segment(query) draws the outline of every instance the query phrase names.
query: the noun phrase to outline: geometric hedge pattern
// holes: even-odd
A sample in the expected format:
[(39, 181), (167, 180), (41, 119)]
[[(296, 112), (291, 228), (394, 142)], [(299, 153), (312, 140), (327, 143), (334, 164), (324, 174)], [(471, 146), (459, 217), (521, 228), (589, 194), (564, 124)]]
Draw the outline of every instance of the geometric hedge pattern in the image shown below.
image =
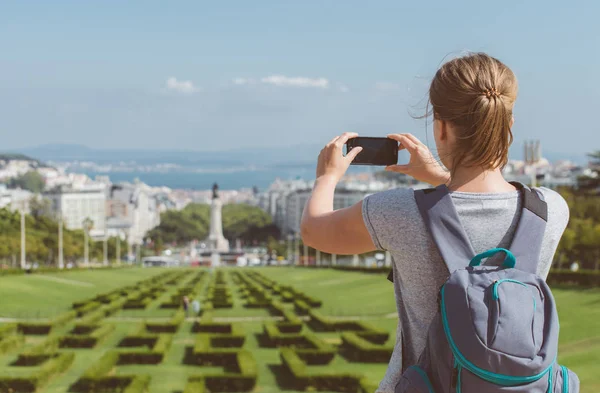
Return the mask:
[[(124, 374), (118, 371), (119, 367), (130, 365), (160, 366), (171, 349), (174, 335), (184, 326), (190, 329), (193, 339), (186, 347), (181, 364), (198, 371), (187, 377), (184, 393), (201, 392), (248, 392), (255, 388), (258, 376), (257, 362), (252, 353), (244, 348), (247, 339), (257, 339), (260, 347), (278, 350), (280, 365), (278, 379), (289, 390), (356, 392), (372, 392), (376, 389), (362, 375), (336, 372), (327, 367), (338, 355), (350, 362), (371, 363), (388, 363), (393, 347), (384, 345), (389, 334), (365, 322), (328, 317), (320, 312), (322, 301), (287, 285), (282, 285), (251, 269), (218, 269), (212, 272), (197, 270), (175, 270), (72, 304), (71, 309), (48, 321), (0, 325), (0, 353), (15, 353), (10, 375), (0, 375), (0, 393), (39, 392), (55, 376), (70, 369), (79, 351), (92, 350), (115, 333), (114, 325), (103, 320), (121, 310), (143, 310), (153, 303), (160, 309), (173, 310), (170, 318), (159, 321), (145, 320), (123, 337), (115, 336), (117, 344), (89, 365), (67, 390), (78, 393), (146, 393), (153, 374)], [(245, 308), (263, 308), (273, 317), (263, 322), (263, 331), (254, 338), (245, 332), (243, 323), (223, 321), (214, 317), (215, 310), (233, 308), (234, 298), (241, 299)], [(183, 296), (202, 299), (201, 314), (189, 325), (180, 302)], [(317, 332), (335, 332), (341, 338), (341, 345), (331, 345), (318, 337)], [(22, 349), (30, 337), (36, 337), (38, 344)]]

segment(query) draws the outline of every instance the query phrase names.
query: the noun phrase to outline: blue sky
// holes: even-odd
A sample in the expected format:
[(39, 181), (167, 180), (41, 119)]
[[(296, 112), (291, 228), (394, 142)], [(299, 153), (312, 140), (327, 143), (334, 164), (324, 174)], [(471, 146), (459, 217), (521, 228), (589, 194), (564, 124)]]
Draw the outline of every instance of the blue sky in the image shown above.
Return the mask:
[(600, 99), (600, 10), (600, 2), (512, 1), (277, 1), (166, 2), (162, 1), (38, 1), (3, 2), (0, 6), (0, 150), (52, 143), (76, 143), (95, 147), (160, 148), (211, 150), (245, 147), (324, 143), (338, 133), (349, 130), (366, 135), (384, 135), (389, 132), (411, 132), (425, 140), (425, 123), (409, 116), (422, 110), (428, 82), (444, 58), (466, 51), (486, 51), (511, 66), (520, 81), (520, 92), (515, 112), (515, 156), (519, 156), (523, 139), (540, 138), (545, 151), (577, 155), (600, 148), (600, 131), (594, 118)]

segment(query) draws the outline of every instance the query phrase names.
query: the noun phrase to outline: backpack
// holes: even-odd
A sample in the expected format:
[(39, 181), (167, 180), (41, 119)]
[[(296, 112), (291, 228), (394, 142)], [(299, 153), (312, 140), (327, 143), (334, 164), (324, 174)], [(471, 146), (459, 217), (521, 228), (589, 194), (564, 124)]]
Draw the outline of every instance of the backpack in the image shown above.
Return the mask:
[[(557, 364), (559, 325), (554, 299), (548, 285), (536, 274), (547, 218), (547, 205), (540, 192), (515, 182), (522, 195), (522, 211), (510, 249), (494, 248), (476, 256), (461, 224), (447, 187), (443, 185), (433, 189), (415, 191), (414, 196), (425, 223), (450, 273), (449, 277), (440, 290), (438, 296), (439, 310), (429, 328), (426, 344), (417, 364), (406, 368), (395, 388), (395, 393), (579, 393), (579, 379), (571, 370)], [(504, 260), (501, 266), (481, 266), (481, 260), (504, 253)]]

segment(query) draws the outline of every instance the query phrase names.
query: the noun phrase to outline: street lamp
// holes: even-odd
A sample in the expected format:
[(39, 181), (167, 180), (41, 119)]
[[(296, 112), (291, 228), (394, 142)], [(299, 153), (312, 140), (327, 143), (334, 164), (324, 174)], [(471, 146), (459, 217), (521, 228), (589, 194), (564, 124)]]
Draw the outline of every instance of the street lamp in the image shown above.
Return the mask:
[(25, 224), (25, 200), (22, 200), (21, 203), (20, 213), (21, 223), (20, 221), (21, 227), (21, 262), (20, 260), (21, 269), (26, 269), (26, 247)]
[(93, 226), (93, 221), (89, 218), (85, 218), (82, 223), (84, 232), (84, 263), (87, 267), (89, 264), (89, 232)]
[(58, 215), (58, 265), (59, 269), (64, 269), (64, 264), (63, 243), (63, 225), (62, 212), (59, 212)]

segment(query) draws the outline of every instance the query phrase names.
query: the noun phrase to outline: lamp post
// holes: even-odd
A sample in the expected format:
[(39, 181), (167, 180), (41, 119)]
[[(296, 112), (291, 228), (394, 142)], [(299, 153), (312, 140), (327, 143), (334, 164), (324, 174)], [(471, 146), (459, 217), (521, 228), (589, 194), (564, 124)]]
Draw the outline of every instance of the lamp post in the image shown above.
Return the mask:
[(293, 256), (293, 236), (292, 234), (288, 234), (287, 238), (288, 242), (287, 253), (287, 257), (288, 263), (291, 263)]
[(107, 266), (108, 264), (108, 239), (107, 235), (106, 230), (105, 228), (103, 243), (103, 265)]
[(26, 247), (25, 224), (25, 201), (23, 200), (21, 204), (20, 214), (21, 234), (21, 258), (20, 263), (21, 269), (25, 269), (26, 267)]
[(119, 264), (121, 263), (120, 251), (121, 233), (120, 231), (119, 231), (116, 238), (116, 263)]
[(84, 239), (84, 263), (87, 267), (89, 264), (89, 232), (93, 225), (93, 221), (89, 218), (87, 218), (83, 220)]
[(62, 214), (63, 213), (59, 212), (58, 223), (58, 265), (59, 269), (64, 269), (64, 264), (63, 243), (63, 225)]
[(298, 233), (296, 233), (295, 236), (295, 265), (299, 265), (300, 259), (300, 237)]

